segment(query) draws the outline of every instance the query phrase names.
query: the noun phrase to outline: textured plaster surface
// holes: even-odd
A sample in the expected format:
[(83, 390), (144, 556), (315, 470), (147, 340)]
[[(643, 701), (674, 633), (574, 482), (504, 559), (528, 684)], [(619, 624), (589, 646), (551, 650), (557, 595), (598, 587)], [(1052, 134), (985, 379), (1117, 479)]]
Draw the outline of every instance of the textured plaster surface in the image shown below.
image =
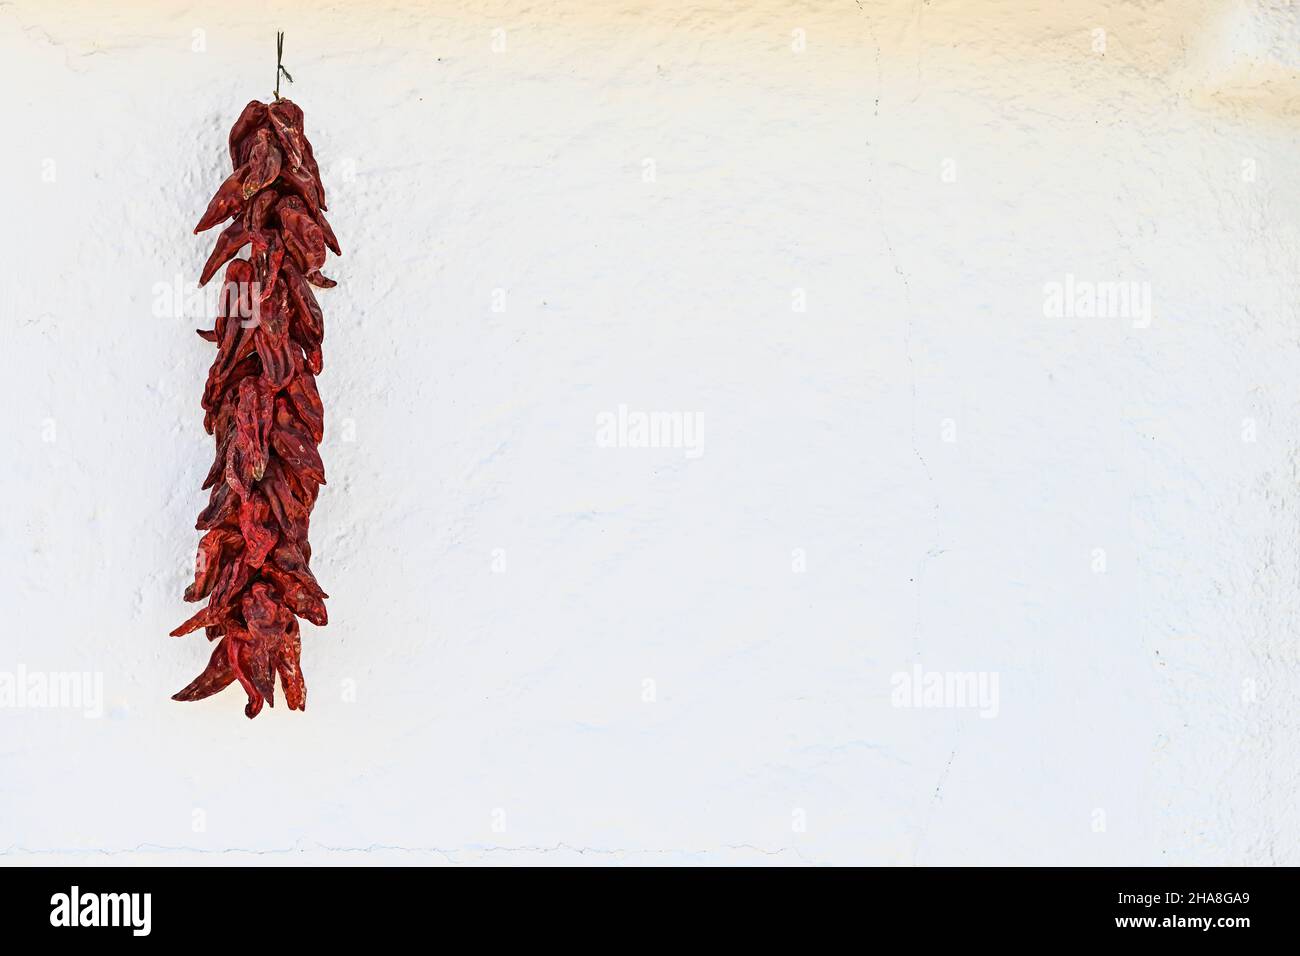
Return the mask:
[[(37, 706), (0, 708), (0, 862), (991, 864), (1297, 864), (1300, 376), (1296, 165), (1300, 128), (1300, 33), (1286, 4), (1213, 2), (641, 3), (55, 3), (0, 2), (6, 145), (0, 152), (3, 496), (0, 518), (0, 672), (92, 672), (103, 681), (103, 717)], [(313, 518), (314, 568), (331, 596), (329, 628), (304, 627), (309, 710), (244, 719), (237, 691), (187, 706), (167, 700), (207, 659), (201, 636), (176, 640), (211, 450), (197, 405), (211, 351), (159, 287), (191, 289), (213, 238), (189, 232), (225, 171), (225, 133), (245, 101), (270, 93), (277, 28), (325, 177), (343, 253), (326, 310), (327, 485)], [(620, 407), (694, 416), (701, 450), (600, 446), (596, 418)], [(1050, 316), (1045, 289), (1069, 276), (1083, 283), (1134, 282), (1150, 293), (1150, 318)], [(997, 709), (895, 706), (896, 673), (995, 675)]]

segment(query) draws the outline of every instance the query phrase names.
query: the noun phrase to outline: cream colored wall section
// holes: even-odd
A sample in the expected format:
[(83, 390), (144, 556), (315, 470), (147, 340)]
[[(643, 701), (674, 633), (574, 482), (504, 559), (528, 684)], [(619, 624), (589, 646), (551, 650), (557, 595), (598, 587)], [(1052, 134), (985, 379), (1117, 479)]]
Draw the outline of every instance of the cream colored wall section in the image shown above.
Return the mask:
[[(0, 4), (6, 147), (0, 156), (5, 501), (0, 527), (0, 673), (97, 675), (103, 708), (0, 707), (0, 862), (52, 860), (865, 863), (1297, 863), (1300, 376), (1296, 164), (1300, 133), (1300, 58), (1295, 7), (1279, 3), (464, 3), (16, 3)], [(314, 566), (331, 597), (331, 626), (304, 634), (308, 713), (243, 718), (237, 693), (184, 707), (166, 699), (202, 666), (203, 641), (165, 637), (183, 618), (210, 447), (197, 405), (210, 352), (164, 291), (191, 288), (209, 245), (189, 232), (223, 175), (225, 132), (246, 100), (270, 93), (277, 28), (330, 193), (340, 287), (324, 297), (327, 486), (313, 519)], [(691, 447), (635, 448), (600, 431), (620, 411), (673, 413), (699, 427)]]

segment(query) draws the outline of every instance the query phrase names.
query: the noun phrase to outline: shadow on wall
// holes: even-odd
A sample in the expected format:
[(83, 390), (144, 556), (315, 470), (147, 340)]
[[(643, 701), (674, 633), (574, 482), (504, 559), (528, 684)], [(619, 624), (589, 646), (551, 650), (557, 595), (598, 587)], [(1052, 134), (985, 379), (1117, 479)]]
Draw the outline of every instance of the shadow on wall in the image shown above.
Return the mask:
[[(932, 71), (950, 51), (972, 66), (988, 61), (1000, 71), (1032, 64), (1047, 76), (1066, 63), (1076, 63), (1081, 42), (1098, 59), (1108, 62), (1110, 77), (1126, 76), (1164, 84), (1170, 94), (1203, 109), (1213, 109), (1255, 120), (1300, 118), (1300, 9), (1290, 0), (1180, 0), (1151, 7), (1114, 0), (1084, 0), (1023, 9), (1008, 17), (1004, 5), (982, 0), (964, 3), (873, 4), (860, 10), (874, 46), (885, 59), (911, 64), (916, 92), (920, 94), (934, 78)], [(1082, 93), (1100, 94), (1101, 90), (1091, 87)], [(1107, 82), (1101, 74), (1093, 78), (1100, 84)]]
[(1285, 0), (1252, 3), (1234, 2), (1227, 4), (1200, 35), (1203, 41), (1188, 66), (1195, 83), (1191, 91), (1191, 102), (1199, 108), (1224, 110), (1234, 115), (1248, 115), (1252, 118), (1300, 119), (1300, 9)]

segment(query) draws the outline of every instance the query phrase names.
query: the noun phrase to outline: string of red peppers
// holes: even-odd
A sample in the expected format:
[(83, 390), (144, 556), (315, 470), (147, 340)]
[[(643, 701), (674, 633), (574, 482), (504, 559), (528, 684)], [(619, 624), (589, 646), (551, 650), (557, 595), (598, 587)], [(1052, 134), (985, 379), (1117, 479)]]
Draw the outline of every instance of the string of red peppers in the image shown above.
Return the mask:
[[(326, 625), (325, 594), (309, 568), (308, 518), (326, 476), (317, 447), (323, 436), (323, 409), (314, 378), (322, 369), (323, 316), (311, 287), (331, 288), (336, 283), (320, 274), (327, 248), (339, 255), (338, 243), (323, 213), (326, 207), (319, 169), (304, 131), (302, 110), (291, 101), (277, 98), (273, 103), (249, 102), (230, 132), (229, 145), (233, 168), (193, 232), (197, 233), (229, 220), (202, 272), (200, 286), (226, 266), (214, 329), (198, 334), (219, 347), (202, 396), (205, 430), (215, 438), (216, 458), (202, 488), (211, 490), (209, 504), (198, 517), (196, 529), (206, 532), (200, 541), (194, 581), (185, 591), (185, 601), (209, 600), (204, 608), (171, 633), (178, 637), (202, 628), (216, 644), (205, 670), (173, 699), (201, 700), (238, 681), (247, 695), (246, 716), (253, 719), (266, 703), (273, 705), (276, 674), (290, 709), (305, 710), (306, 690), (300, 664), (299, 618)], [(249, 258), (234, 258), (248, 244)]]

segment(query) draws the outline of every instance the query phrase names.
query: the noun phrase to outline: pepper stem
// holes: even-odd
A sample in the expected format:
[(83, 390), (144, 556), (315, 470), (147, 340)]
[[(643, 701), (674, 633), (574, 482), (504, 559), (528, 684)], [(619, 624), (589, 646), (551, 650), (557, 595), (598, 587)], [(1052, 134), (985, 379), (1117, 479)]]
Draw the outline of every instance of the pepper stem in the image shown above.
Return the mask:
[(277, 59), (276, 82), (274, 97), (277, 102), (280, 100), (280, 77), (282, 75), (292, 83), (293, 79), (289, 72), (282, 64), (282, 58), (285, 33), (282, 30), (277, 33)]

